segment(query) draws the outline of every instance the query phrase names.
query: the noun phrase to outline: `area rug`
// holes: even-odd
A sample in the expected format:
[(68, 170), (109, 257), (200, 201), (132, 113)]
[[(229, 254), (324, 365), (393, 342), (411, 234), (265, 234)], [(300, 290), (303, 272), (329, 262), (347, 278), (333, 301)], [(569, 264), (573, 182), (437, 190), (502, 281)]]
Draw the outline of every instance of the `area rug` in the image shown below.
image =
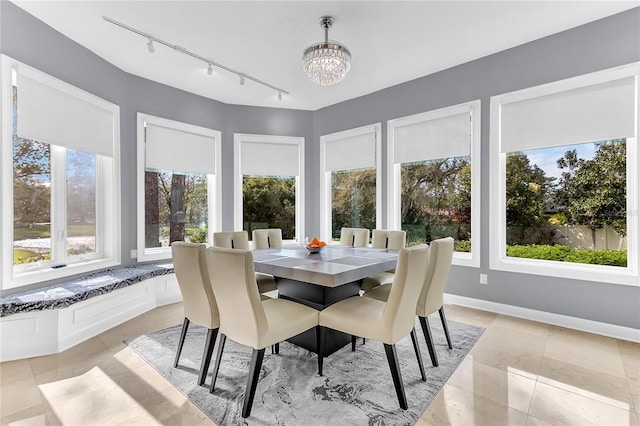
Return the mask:
[(324, 377), (317, 375), (317, 358), (315, 354), (287, 342), (281, 343), (279, 355), (273, 355), (267, 347), (250, 418), (242, 419), (241, 412), (252, 350), (227, 339), (214, 394), (208, 393), (215, 357), (215, 351), (205, 386), (195, 385), (207, 329), (192, 325), (186, 339), (178, 368), (172, 368), (181, 329), (179, 325), (124, 342), (187, 397), (218, 425), (414, 425), (436, 395), (482, 334), (484, 329), (451, 321), (448, 324), (454, 348), (448, 349), (439, 318), (433, 317), (430, 322), (440, 366), (432, 367), (424, 338), (418, 322), (416, 326), (428, 381), (422, 382), (410, 337), (403, 338), (396, 346), (409, 407), (407, 411), (400, 409), (382, 343), (358, 339), (357, 350), (352, 353), (350, 344), (324, 359)]

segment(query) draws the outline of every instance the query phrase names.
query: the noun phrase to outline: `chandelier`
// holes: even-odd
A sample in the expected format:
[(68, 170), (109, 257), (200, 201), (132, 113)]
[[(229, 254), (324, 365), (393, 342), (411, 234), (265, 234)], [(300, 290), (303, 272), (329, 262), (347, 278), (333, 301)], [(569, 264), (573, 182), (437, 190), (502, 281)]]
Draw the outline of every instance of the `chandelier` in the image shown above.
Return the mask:
[(320, 26), (325, 30), (325, 38), (324, 42), (315, 43), (305, 49), (303, 56), (303, 69), (313, 83), (319, 84), (325, 86), (330, 86), (342, 80), (346, 75), (350, 68), (351, 53), (346, 46), (334, 41), (329, 42), (328, 37), (328, 29), (332, 26), (334, 19), (330, 16), (324, 16), (319, 19)]

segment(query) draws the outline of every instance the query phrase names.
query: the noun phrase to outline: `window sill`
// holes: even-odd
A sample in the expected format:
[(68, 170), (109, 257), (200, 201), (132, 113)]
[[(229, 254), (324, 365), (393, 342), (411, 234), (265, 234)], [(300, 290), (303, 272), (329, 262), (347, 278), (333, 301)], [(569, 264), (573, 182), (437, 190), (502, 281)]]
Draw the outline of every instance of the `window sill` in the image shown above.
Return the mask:
[(492, 260), (490, 267), (495, 270), (518, 273), (522, 273), (578, 280), (591, 281), (614, 284), (638, 286), (640, 282), (638, 274), (632, 267), (622, 267), (573, 263), (534, 259), (514, 258), (500, 258), (502, 259)]

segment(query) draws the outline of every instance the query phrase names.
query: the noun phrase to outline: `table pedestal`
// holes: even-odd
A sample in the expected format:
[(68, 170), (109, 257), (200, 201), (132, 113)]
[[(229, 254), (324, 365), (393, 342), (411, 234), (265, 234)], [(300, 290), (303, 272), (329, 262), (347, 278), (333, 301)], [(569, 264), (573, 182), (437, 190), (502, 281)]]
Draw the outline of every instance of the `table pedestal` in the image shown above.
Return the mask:
[[(293, 280), (276, 277), (279, 295), (280, 298), (291, 300), (300, 303), (318, 310), (322, 310), (335, 303), (353, 296), (358, 296), (361, 285), (361, 281), (357, 281), (335, 287), (329, 287)], [(351, 336), (347, 334), (331, 329), (326, 329), (325, 352), (326, 357), (351, 342)], [(318, 352), (317, 346), (316, 333), (315, 329), (311, 329), (288, 340), (288, 341), (315, 353)]]

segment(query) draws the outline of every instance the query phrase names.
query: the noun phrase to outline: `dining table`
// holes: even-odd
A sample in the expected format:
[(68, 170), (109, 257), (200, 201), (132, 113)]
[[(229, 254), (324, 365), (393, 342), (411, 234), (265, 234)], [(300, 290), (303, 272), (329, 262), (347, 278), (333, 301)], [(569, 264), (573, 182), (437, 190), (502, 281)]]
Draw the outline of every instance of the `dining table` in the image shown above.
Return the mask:
[[(363, 279), (372, 275), (395, 268), (399, 250), (364, 247), (356, 247), (336, 245), (326, 245), (319, 253), (311, 253), (302, 245), (285, 245), (280, 248), (258, 249), (253, 250), (255, 271), (273, 275), (278, 289), (278, 297), (290, 300), (321, 310), (349, 297), (358, 296)], [(334, 330), (327, 330), (325, 344), (325, 356), (329, 355), (351, 342), (351, 336)], [(318, 352), (315, 330), (313, 329), (289, 339), (290, 342), (316, 353)]]

